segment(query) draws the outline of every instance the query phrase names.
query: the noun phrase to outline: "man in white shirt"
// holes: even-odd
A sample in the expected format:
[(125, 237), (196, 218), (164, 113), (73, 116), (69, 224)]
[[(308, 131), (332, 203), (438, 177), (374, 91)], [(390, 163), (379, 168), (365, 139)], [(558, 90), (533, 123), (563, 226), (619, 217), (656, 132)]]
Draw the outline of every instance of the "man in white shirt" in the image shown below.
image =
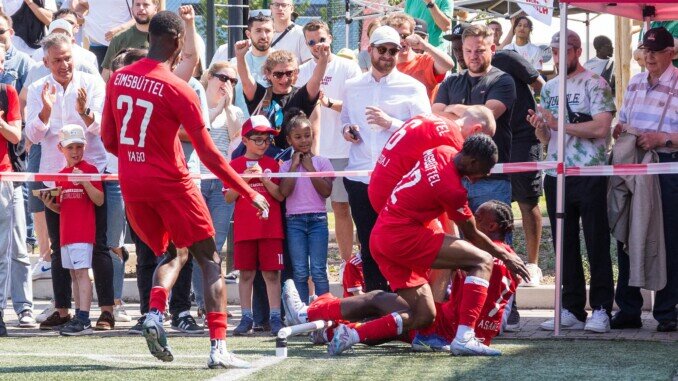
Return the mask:
[(615, 90), (614, 67), (613, 54), (614, 50), (612, 41), (606, 36), (601, 35), (594, 38), (593, 43), (594, 48), (596, 51), (596, 56), (588, 60), (583, 66), (587, 69), (599, 75), (605, 79), (611, 88), (614, 95)]
[[(343, 171), (348, 164), (349, 143), (343, 139), (340, 115), (343, 103), (341, 99), (347, 80), (363, 75), (362, 71), (355, 61), (339, 57), (331, 53), (321, 86), (321, 90), (324, 95), (320, 100), (320, 105), (313, 114), (320, 112), (321, 126), (316, 139), (319, 143), (319, 154), (324, 157), (329, 158), (335, 171)], [(335, 218), (335, 232), (341, 258), (345, 261), (349, 260), (352, 254), (353, 238), (353, 224), (351, 218), (347, 193), (341, 178), (337, 177), (334, 181), (330, 198)], [(300, 66), (296, 87), (303, 86), (310, 78), (317, 64), (317, 54), (314, 49), (320, 43), (332, 44), (332, 37), (328, 25), (321, 21), (313, 20), (303, 27), (306, 42), (314, 58), (308, 61)]]
[[(50, 70), (51, 74), (33, 83), (28, 89), (25, 133), (33, 143), (42, 143), (42, 156), (39, 169), (39, 173), (56, 173), (65, 166), (65, 159), (58, 149), (58, 133), (65, 124), (78, 124), (86, 130), (87, 147), (83, 158), (103, 172), (107, 162), (106, 152), (100, 137), (101, 112), (105, 95), (105, 85), (101, 77), (73, 70), (72, 45), (71, 38), (61, 33), (54, 33), (43, 39), (44, 63)], [(97, 226), (96, 239), (92, 261), (95, 283), (102, 314), (97, 323), (97, 329), (112, 329), (114, 325), (113, 313), (113, 269), (106, 242), (106, 204), (95, 208)], [(46, 208), (45, 215), (52, 248), (52, 282), (55, 301), (56, 312), (41, 324), (41, 328), (52, 328), (70, 321), (68, 310), (71, 306), (71, 281), (69, 271), (62, 266), (60, 252), (60, 228), (59, 215)]]
[[(347, 171), (372, 169), (391, 135), (402, 126), (405, 121), (419, 114), (432, 112), (425, 86), (415, 79), (398, 71), (395, 67), (401, 41), (400, 36), (396, 30), (388, 26), (381, 26), (372, 33), (368, 50), (372, 65), (370, 71), (350, 80), (346, 84), (342, 98), (343, 104), (341, 113), (342, 131), (344, 138), (351, 143)], [(388, 286), (370, 252), (369, 245), (369, 238), (378, 215), (371, 206), (368, 196), (369, 177), (345, 177), (343, 181), (349, 196), (349, 203), (361, 246), (361, 252), (366, 292), (379, 289), (388, 290)]]
[(292, 19), (292, 13), (294, 9), (293, 0), (273, 0), (270, 4), (270, 8), (274, 26), (274, 34), (271, 46), (278, 50), (287, 50), (292, 52), (297, 57), (299, 65), (313, 58), (311, 52), (307, 46), (303, 31), (301, 26), (295, 24)]
[(73, 0), (75, 7), (74, 11), (84, 13), (85, 22), (84, 25), (84, 32), (90, 43), (90, 50), (95, 54), (100, 65), (103, 63), (108, 46), (113, 37), (119, 33), (134, 25), (131, 9), (133, 2), (132, 0)]

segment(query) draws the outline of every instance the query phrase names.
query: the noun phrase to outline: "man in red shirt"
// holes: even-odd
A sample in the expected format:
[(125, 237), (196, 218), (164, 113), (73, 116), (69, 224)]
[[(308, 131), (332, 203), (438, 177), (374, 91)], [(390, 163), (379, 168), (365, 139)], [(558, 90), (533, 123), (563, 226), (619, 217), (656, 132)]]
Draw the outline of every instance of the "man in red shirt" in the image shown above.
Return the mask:
[(151, 353), (161, 361), (172, 361), (173, 357), (162, 326), (162, 318), (169, 290), (174, 283), (190, 252), (200, 265), (205, 281), (205, 297), (211, 345), (208, 367), (249, 367), (248, 363), (242, 361), (226, 350), (225, 342), (226, 324), (226, 292), (222, 279), (221, 264), (213, 238), (214, 232), (209, 213), (201, 194), (190, 178), (177, 134), (181, 124), (189, 136), (202, 162), (228, 186), (253, 202), (263, 216), (267, 215), (268, 205), (263, 196), (252, 190), (227, 163), (214, 144), (205, 127), (196, 93), (171, 71), (179, 61), (185, 33), (182, 19), (172, 12), (162, 11), (155, 15), (149, 25), (150, 46), (147, 58), (114, 73), (108, 83), (102, 126), (102, 138), (107, 150), (118, 157), (120, 184), (127, 211), (128, 221), (143, 241), (159, 255), (166, 251), (171, 240), (178, 249), (171, 251), (155, 270), (150, 300), (150, 311), (144, 323), (143, 332)]
[[(32, 295), (27, 293), (22, 297), (17, 293), (27, 289), (20, 284), (11, 288), (12, 276), (16, 279), (24, 278), (24, 283), (30, 286), (30, 265), (22, 266), (21, 263), (28, 263), (28, 256), (25, 243), (26, 235), (26, 226), (24, 210), (23, 192), (20, 186), (15, 187), (13, 181), (0, 180), (0, 231), (5, 233), (0, 236), (0, 299), (0, 307), (4, 308), (9, 297), (7, 292), (11, 290), (14, 304), (21, 323), (25, 312), (32, 315), (30, 304), (26, 310), (19, 301), (26, 299), (27, 303), (32, 303)], [(16, 90), (10, 85), (1, 85), (0, 91), (4, 92), (6, 101), (0, 105), (0, 172), (12, 172), (12, 166), (8, 151), (8, 143), (17, 144), (21, 138), (21, 120), (19, 98)], [(8, 335), (1, 311), (0, 311), (0, 337)], [(4, 64), (4, 50), (0, 50), (0, 69)]]
[(496, 126), (494, 118), (490, 110), (483, 106), (471, 106), (464, 111), (460, 118), (455, 121), (450, 119), (446, 116), (429, 114), (416, 116), (408, 121), (398, 130), (393, 134), (384, 147), (371, 175), (371, 181), (368, 187), (368, 196), (375, 211), (380, 212), (383, 208), (396, 185), (420, 158), (421, 152), (442, 145), (448, 145), (460, 151), (464, 140), (473, 134), (481, 132), (493, 137)]
[[(436, 315), (436, 310), (427, 274), (431, 268), (465, 270), (467, 274), (462, 287), (462, 296), (459, 302), (459, 324), (450, 348), (455, 355), (500, 355), (499, 351), (490, 348), (476, 339), (474, 328), (486, 299), (493, 262), (492, 256), (502, 260), (508, 269), (522, 278), (529, 278), (525, 265), (518, 256), (495, 244), (484, 234), (477, 230), (473, 216), (468, 206), (467, 193), (461, 182), (463, 176), (472, 182), (487, 176), (498, 159), (497, 147), (488, 135), (476, 134), (466, 140), (460, 153), (451, 147), (442, 146), (425, 151), (419, 161), (395, 188), (386, 206), (380, 213), (371, 238), (371, 248), (375, 260), (391, 287), (407, 305), (406, 311), (391, 313), (353, 328), (343, 325), (338, 326), (328, 348), (329, 354), (339, 354), (358, 342), (377, 341), (395, 337), (406, 331), (425, 328), (432, 324)], [(339, 300), (329, 300), (316, 311), (327, 320), (344, 320), (352, 318), (343, 315), (344, 305)], [(457, 224), (468, 242), (447, 234), (431, 222), (444, 212)], [(309, 310), (309, 320), (315, 319)]]

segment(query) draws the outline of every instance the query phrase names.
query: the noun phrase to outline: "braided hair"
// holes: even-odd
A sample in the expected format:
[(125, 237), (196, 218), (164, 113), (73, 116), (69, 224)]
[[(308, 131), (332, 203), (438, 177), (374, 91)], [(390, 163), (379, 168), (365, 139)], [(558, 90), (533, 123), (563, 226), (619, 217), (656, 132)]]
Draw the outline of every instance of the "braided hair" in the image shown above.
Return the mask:
[(491, 200), (482, 204), (479, 208), (487, 208), (493, 212), (495, 218), (495, 222), (499, 225), (500, 229), (499, 233), (504, 237), (513, 231), (514, 223), (513, 219), (513, 215), (511, 207), (507, 204), (503, 202), (496, 200)]

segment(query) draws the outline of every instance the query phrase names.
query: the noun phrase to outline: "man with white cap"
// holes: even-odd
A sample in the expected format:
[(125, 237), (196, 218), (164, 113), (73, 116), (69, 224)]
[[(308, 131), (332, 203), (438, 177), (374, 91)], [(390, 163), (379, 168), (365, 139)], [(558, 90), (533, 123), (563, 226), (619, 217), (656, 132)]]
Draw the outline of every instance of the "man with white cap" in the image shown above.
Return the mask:
[[(73, 31), (73, 25), (69, 19), (71, 18), (75, 20), (75, 16), (67, 13), (63, 13), (56, 16), (61, 18), (57, 18), (49, 24), (47, 36), (53, 33), (61, 33), (65, 34), (71, 38), (73, 42), (75, 42)], [(97, 66), (97, 60), (96, 55), (88, 50), (83, 48), (77, 44), (73, 43), (72, 48), (73, 57), (75, 61), (83, 62), (87, 65), (90, 65), (95, 71)], [(41, 62), (45, 54), (44, 53), (43, 49), (38, 49), (32, 54), (31, 58), (37, 62)]]
[[(396, 30), (388, 26), (381, 26), (372, 33), (368, 50), (372, 65), (370, 70), (357, 77), (347, 81), (342, 98), (343, 104), (341, 113), (342, 131), (344, 138), (351, 143), (347, 171), (372, 169), (391, 135), (403, 125), (404, 121), (423, 113), (432, 112), (425, 87), (420, 82), (396, 69), (396, 58), (401, 46), (401, 38)], [(370, 235), (378, 215), (371, 206), (368, 195), (369, 176), (350, 176), (343, 179), (349, 198), (349, 203), (361, 246), (366, 291), (381, 289), (388, 290), (387, 283), (370, 253), (369, 244)]]

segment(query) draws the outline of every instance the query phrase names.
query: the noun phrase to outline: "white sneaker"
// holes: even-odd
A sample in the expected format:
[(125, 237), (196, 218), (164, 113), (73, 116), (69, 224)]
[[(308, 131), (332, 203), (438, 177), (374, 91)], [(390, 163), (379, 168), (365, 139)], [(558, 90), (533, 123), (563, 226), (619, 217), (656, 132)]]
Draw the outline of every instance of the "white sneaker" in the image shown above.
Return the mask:
[(345, 351), (349, 349), (355, 344), (359, 343), (359, 339), (358, 335), (356, 331), (343, 324), (339, 324), (335, 329), (333, 339), (329, 342), (328, 347), (328, 354), (332, 356), (338, 355)]
[[(562, 309), (561, 314), (561, 328), (565, 330), (580, 330), (584, 329), (584, 322), (579, 320), (570, 312), (566, 309)], [(555, 319), (550, 319), (540, 324), (541, 329), (549, 331), (553, 331), (555, 326)]]
[(537, 264), (529, 263), (526, 265), (530, 278), (530, 282), (521, 282), (519, 286), (522, 287), (536, 287), (540, 286), (541, 281), (542, 277), (542, 271)]
[(51, 262), (47, 262), (40, 259), (33, 268), (32, 271), (32, 280), (34, 281), (42, 279), (51, 279), (52, 275), (51, 274)]
[(127, 314), (126, 310), (122, 301), (120, 301), (120, 304), (116, 304), (114, 307), (114, 318), (116, 322), (131, 322), (132, 319), (130, 315)]
[(37, 323), (41, 323), (48, 319), (56, 311), (54, 303), (54, 300), (50, 300), (50, 305), (46, 308), (39, 314), (37, 315), (35, 319)]
[(235, 368), (244, 369), (251, 368), (251, 364), (237, 357), (232, 353), (226, 350), (222, 340), (216, 340), (216, 344), (211, 346), (209, 358), (207, 365), (210, 369), (221, 368)]
[(18, 318), (20, 328), (34, 328), (38, 325), (35, 319), (31, 310), (23, 310), (19, 315), (19, 320)]
[(288, 326), (302, 324), (308, 322), (306, 313), (308, 308), (301, 300), (293, 280), (288, 278), (283, 285), (283, 295), (282, 300), (286, 315), (285, 317)]
[(592, 311), (592, 316), (588, 318), (584, 328), (585, 331), (589, 331), (597, 333), (605, 333), (610, 332), (610, 319), (605, 309), (597, 309)]
[(472, 335), (468, 340), (464, 341), (459, 340), (456, 338), (452, 341), (451, 346), (451, 350), (453, 355), (458, 356), (500, 356), (501, 352), (482, 343), (479, 339)]

